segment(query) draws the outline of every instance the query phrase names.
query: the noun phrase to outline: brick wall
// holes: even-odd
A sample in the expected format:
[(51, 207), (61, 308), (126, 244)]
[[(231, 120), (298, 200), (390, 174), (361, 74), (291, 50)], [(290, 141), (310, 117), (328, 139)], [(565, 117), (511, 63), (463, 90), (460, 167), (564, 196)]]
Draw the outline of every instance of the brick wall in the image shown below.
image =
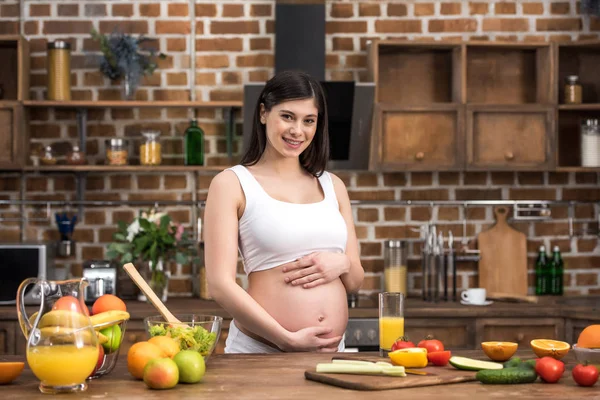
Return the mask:
[[(72, 43), (73, 98), (93, 100), (119, 99), (119, 82), (111, 82), (97, 71), (98, 49), (88, 33), (92, 27), (109, 34), (117, 25), (126, 31), (158, 38), (157, 45), (167, 56), (153, 76), (146, 78), (137, 93), (138, 100), (189, 100), (191, 73), (197, 82), (193, 92), (196, 100), (241, 100), (243, 84), (267, 80), (273, 73), (274, 25), (274, 1), (196, 1), (196, 31), (192, 34), (187, 0), (94, 1), (72, 0), (55, 1), (3, 0), (0, 4), (0, 33), (16, 33), (23, 24), (23, 33), (31, 41), (31, 98), (43, 100), (45, 93), (46, 42), (64, 38)], [(366, 80), (366, 41), (375, 37), (417, 40), (467, 40), (564, 41), (598, 38), (600, 22), (580, 14), (577, 1), (330, 1), (327, 5), (327, 78), (333, 80)], [(367, 172), (339, 173), (347, 185), (352, 199), (379, 200), (547, 199), (600, 201), (599, 177), (597, 173), (514, 173), (510, 172), (373, 174)], [(414, 228), (431, 219), (462, 240), (462, 220), (467, 218), (467, 241), (493, 222), (491, 209), (483, 207), (462, 208), (450, 207), (415, 207), (363, 206), (354, 209), (363, 265), (366, 271), (364, 292), (380, 290), (383, 261), (382, 245), (385, 238), (415, 238)], [(514, 226), (527, 234), (530, 269), (539, 244), (559, 245), (566, 260), (566, 291), (570, 294), (600, 294), (600, 248), (597, 237), (590, 232), (597, 231), (598, 205), (585, 205), (575, 208), (577, 237), (569, 238), (566, 207), (553, 208), (553, 221), (540, 223), (519, 223)], [(128, 137), (137, 149), (140, 129), (147, 127), (161, 129), (165, 163), (182, 164), (182, 133), (193, 111), (177, 109), (110, 109), (89, 111), (87, 157), (91, 163), (103, 163), (104, 139), (117, 136)], [(89, 175), (85, 199), (130, 200), (190, 200), (194, 186), (200, 199), (205, 198), (211, 176), (190, 174), (162, 174), (150, 173)], [(77, 275), (84, 260), (101, 256), (118, 220), (129, 220), (137, 210), (124, 208), (88, 208), (77, 232), (77, 256), (59, 263)], [(75, 116), (73, 112), (48, 109), (32, 109), (30, 117), (31, 149), (51, 145), (61, 159), (77, 140)], [(72, 175), (29, 176), (25, 184), (26, 199), (75, 199), (75, 180)], [(197, 116), (207, 135), (207, 164), (223, 165), (227, 162), (222, 110), (197, 110)], [(25, 234), (27, 240), (57, 239), (57, 233), (51, 220), (29, 221)], [(191, 266), (173, 266), (172, 291), (182, 296), (191, 295)], [(0, 173), (0, 199), (18, 199), (21, 184), (18, 176)], [(419, 291), (419, 243), (410, 245), (409, 286), (413, 295)], [(476, 286), (476, 265), (467, 263), (458, 266), (463, 288)], [(0, 241), (19, 240), (18, 222), (0, 222)], [(179, 221), (192, 228), (191, 211), (185, 206), (167, 209)], [(18, 207), (0, 208), (3, 217), (18, 217)], [(190, 45), (195, 38), (196, 70), (191, 72)], [(44, 217), (42, 209), (26, 209), (29, 217)], [(239, 154), (241, 128), (238, 114), (237, 139), (234, 151)]]

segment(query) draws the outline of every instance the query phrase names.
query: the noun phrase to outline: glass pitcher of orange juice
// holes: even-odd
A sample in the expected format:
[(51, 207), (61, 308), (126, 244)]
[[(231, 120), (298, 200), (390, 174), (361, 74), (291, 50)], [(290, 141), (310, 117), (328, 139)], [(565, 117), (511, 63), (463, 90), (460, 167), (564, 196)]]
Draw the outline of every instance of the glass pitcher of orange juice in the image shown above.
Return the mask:
[[(99, 357), (98, 339), (90, 320), (88, 310), (84, 302), (84, 290), (88, 283), (85, 279), (58, 281), (52, 281), (34, 278), (29, 278), (22, 282), (17, 291), (17, 310), (20, 327), (27, 339), (26, 356), (29, 367), (41, 382), (39, 388), (41, 392), (55, 394), (60, 393), (85, 391), (87, 387), (86, 378), (93, 372)], [(24, 302), (24, 296), (29, 285), (35, 285), (31, 290), (37, 290), (40, 294), (40, 303), (39, 310), (30, 316), (27, 315)]]

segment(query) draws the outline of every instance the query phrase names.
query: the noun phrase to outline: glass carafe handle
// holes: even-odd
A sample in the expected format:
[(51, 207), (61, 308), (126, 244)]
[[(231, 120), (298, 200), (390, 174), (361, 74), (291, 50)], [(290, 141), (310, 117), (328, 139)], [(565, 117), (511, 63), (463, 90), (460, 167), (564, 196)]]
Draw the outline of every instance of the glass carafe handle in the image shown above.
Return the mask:
[[(17, 291), (16, 304), (18, 318), (21, 329), (26, 338), (29, 338), (29, 335), (35, 324), (36, 323), (32, 324), (26, 312), (25, 305), (25, 295), (27, 286), (31, 284), (37, 284), (39, 283), (43, 285), (44, 281), (37, 278), (28, 278), (21, 283)], [(44, 301), (44, 290), (40, 290), (41, 299), (40, 303), (40, 307), (35, 320), (39, 319), (42, 313)]]

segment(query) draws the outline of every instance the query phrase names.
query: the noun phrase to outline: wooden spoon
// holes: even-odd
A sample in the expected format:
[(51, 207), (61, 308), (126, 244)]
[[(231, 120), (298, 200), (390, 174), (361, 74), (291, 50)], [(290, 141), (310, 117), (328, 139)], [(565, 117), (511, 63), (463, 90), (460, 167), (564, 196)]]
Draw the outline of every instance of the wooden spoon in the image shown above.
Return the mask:
[(171, 313), (150, 287), (144, 279), (139, 273), (135, 267), (132, 263), (128, 263), (123, 266), (125, 271), (142, 292), (144, 293), (147, 298), (163, 317), (168, 322), (173, 325), (177, 324), (180, 325), (185, 325)]

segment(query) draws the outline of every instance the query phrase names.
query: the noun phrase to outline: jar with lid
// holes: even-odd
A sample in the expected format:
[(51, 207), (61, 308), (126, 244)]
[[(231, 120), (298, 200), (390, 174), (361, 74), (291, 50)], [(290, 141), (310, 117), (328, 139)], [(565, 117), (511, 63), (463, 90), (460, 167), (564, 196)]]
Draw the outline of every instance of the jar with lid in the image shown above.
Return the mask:
[(80, 150), (79, 146), (75, 145), (74, 145), (71, 152), (67, 154), (66, 160), (67, 164), (72, 165), (84, 165), (86, 161), (84, 153)]
[(582, 104), (582, 87), (579, 81), (579, 77), (575, 75), (571, 75), (566, 77), (566, 83), (564, 89), (564, 104)]
[(41, 164), (46, 165), (53, 165), (57, 164), (57, 160), (53, 153), (52, 147), (50, 146), (45, 146), (44, 151), (40, 161), (41, 161)]
[(385, 242), (384, 261), (384, 269), (385, 291), (388, 292), (396, 292), (403, 293), (406, 297), (407, 293), (407, 242), (400, 240), (389, 240)]
[(583, 119), (581, 127), (581, 165), (587, 167), (596, 167), (600, 166), (600, 127), (598, 119)]
[(68, 42), (58, 40), (47, 44), (47, 99), (65, 101), (71, 100), (71, 81), (70, 83), (71, 64), (70, 53), (71, 47)]
[(140, 147), (140, 163), (143, 165), (161, 165), (161, 145), (158, 140), (159, 134), (160, 136), (160, 131), (151, 130), (142, 131), (142, 136), (144, 136), (144, 141)]
[(118, 138), (114, 138), (105, 140), (106, 165), (128, 165), (128, 157), (129, 153), (128, 148), (128, 142), (126, 139)]

